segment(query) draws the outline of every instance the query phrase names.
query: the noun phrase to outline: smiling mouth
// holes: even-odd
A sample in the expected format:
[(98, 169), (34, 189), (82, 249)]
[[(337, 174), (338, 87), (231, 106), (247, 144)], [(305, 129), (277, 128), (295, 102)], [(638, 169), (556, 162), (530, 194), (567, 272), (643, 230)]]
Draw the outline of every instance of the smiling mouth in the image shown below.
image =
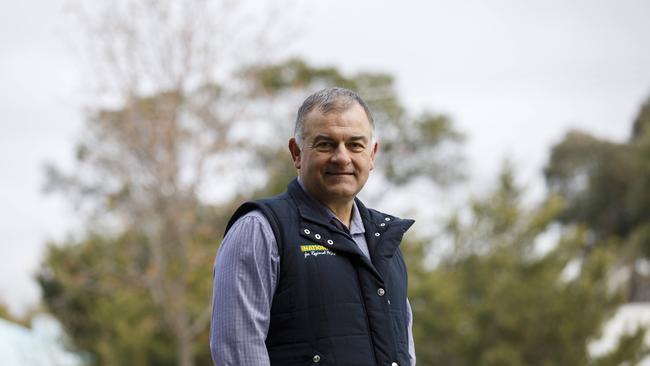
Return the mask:
[(354, 173), (350, 172), (326, 172), (327, 175), (342, 176), (349, 176), (354, 175)]

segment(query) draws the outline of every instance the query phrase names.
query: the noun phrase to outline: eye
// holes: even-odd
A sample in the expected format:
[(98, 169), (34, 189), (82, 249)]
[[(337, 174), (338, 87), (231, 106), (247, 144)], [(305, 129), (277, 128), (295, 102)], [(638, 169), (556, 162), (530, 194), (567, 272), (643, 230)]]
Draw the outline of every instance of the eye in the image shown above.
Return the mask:
[(334, 148), (334, 144), (332, 142), (328, 141), (320, 141), (313, 144), (313, 148), (319, 151), (328, 151), (333, 149)]
[(365, 145), (361, 143), (357, 142), (351, 142), (347, 144), (349, 150), (353, 151), (354, 152), (359, 152), (364, 150), (365, 149)]

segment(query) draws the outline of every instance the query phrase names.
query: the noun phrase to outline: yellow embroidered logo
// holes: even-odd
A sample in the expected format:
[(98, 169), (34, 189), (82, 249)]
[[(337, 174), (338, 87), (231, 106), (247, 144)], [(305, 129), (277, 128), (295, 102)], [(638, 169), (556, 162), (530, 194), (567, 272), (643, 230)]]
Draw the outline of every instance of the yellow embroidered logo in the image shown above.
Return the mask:
[(320, 255), (336, 255), (336, 254), (325, 247), (320, 245), (300, 245), (300, 249), (304, 256), (306, 258), (311, 256), (316, 257)]
[(323, 246), (319, 245), (301, 245), (301, 251), (304, 252), (319, 251), (326, 250), (328, 249)]

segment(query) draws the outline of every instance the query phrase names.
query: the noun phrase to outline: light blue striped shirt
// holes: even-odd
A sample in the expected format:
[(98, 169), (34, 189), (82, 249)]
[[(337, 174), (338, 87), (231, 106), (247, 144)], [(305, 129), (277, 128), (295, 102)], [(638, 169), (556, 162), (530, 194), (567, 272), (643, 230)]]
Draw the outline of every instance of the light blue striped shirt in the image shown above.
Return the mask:
[[(213, 361), (216, 366), (266, 366), (270, 364), (265, 342), (269, 326), (272, 300), (278, 282), (280, 259), (274, 234), (266, 217), (260, 211), (252, 211), (238, 219), (229, 230), (218, 251), (215, 259), (210, 344)], [(348, 232), (365, 256), (370, 257), (365, 237), (365, 229), (356, 205), (354, 205), (349, 230), (327, 207), (312, 198), (312, 204), (330, 217), (331, 223)], [(409, 350), (411, 365), (415, 365), (415, 354), (412, 333), (412, 314), (410, 305), (407, 299)]]

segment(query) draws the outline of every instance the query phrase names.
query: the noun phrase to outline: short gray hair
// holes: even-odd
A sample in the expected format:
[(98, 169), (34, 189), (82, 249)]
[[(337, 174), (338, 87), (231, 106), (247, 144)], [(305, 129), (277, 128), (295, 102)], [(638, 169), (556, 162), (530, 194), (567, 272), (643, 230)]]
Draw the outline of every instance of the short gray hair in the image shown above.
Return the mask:
[(356, 92), (345, 88), (337, 87), (331, 87), (323, 89), (312, 94), (305, 99), (299, 109), (295, 120), (294, 137), (298, 145), (302, 147), (303, 143), (304, 123), (307, 115), (317, 107), (322, 114), (326, 114), (332, 112), (342, 113), (352, 107), (355, 103), (361, 106), (364, 110), (373, 131), (374, 133), (374, 120), (367, 104)]

